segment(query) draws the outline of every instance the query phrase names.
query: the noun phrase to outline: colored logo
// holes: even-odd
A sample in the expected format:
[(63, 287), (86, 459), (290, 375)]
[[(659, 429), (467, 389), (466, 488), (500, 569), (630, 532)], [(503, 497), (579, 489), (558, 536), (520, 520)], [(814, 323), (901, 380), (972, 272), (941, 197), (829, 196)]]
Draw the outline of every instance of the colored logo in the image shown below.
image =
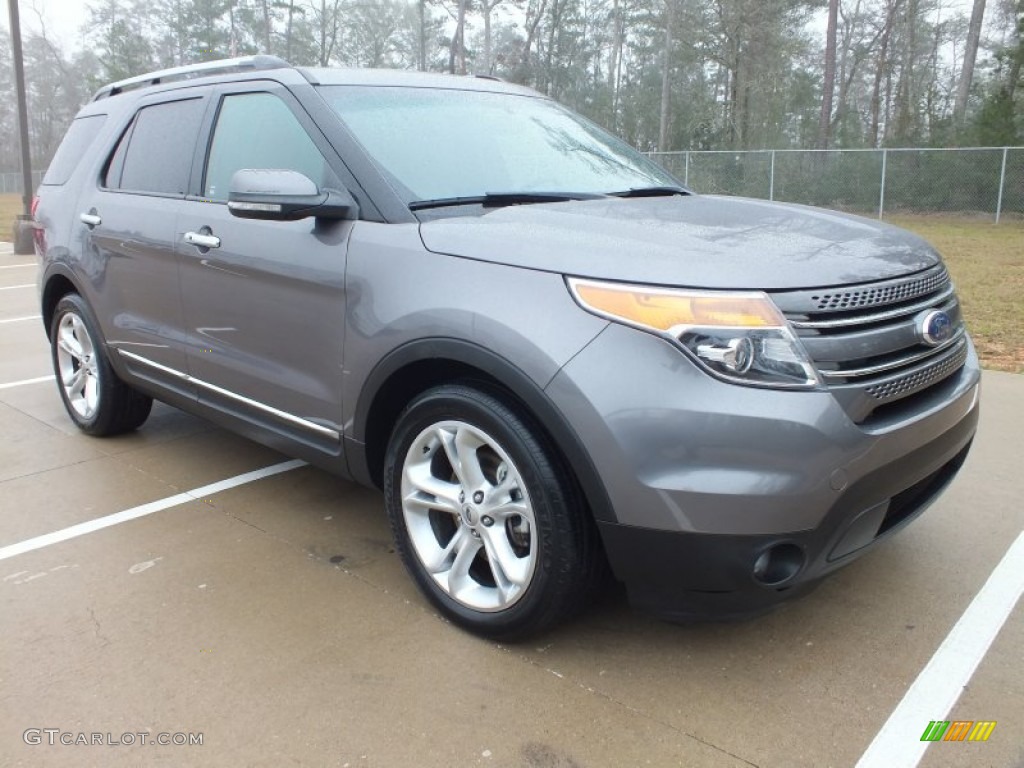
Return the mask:
[(929, 742), (946, 741), (958, 741), (983, 742), (988, 740), (996, 725), (996, 721), (930, 721), (920, 740)]
[(944, 310), (932, 310), (922, 316), (918, 324), (918, 334), (925, 343), (931, 346), (937, 346), (948, 340), (953, 334), (954, 329), (952, 319)]

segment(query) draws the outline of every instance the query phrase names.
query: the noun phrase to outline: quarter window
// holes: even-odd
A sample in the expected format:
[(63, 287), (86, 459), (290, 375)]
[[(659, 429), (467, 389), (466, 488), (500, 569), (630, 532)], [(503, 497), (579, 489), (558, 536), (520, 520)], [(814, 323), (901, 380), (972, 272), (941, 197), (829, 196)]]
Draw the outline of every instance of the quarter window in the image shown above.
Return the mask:
[(81, 158), (85, 156), (88, 149), (98, 134), (106, 119), (105, 115), (98, 114), (79, 118), (72, 123), (51, 162), (42, 182), (45, 185), (62, 185), (68, 181)]
[(292, 170), (304, 174), (321, 187), (337, 187), (339, 183), (323, 156), (287, 105), (277, 97), (268, 93), (226, 95), (221, 106), (213, 136), (205, 175), (204, 194), (207, 199), (220, 202), (227, 201), (231, 178), (240, 169), (261, 169)]

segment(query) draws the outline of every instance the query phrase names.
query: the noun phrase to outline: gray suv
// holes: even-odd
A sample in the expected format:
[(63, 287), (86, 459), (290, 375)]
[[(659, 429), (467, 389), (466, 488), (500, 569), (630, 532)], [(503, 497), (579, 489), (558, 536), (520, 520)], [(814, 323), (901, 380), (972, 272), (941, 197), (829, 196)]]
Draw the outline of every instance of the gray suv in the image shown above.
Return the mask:
[(343, 476), (382, 489), (398, 552), (419, 588), (454, 623), (483, 635), (513, 640), (543, 631), (580, 608), (615, 575), (637, 606), (671, 619), (750, 615), (806, 590), (920, 514), (953, 478), (967, 455), (978, 420), (979, 367), (949, 275), (938, 255), (921, 239), (879, 222), (800, 206), (697, 195), (634, 150), (537, 92), (491, 79), (385, 71), (303, 69), (262, 55), (153, 73), (103, 87), (79, 113), (45, 176), (34, 208), (42, 310), (61, 396), (72, 420), (88, 435), (111, 435), (140, 427), (156, 398)]

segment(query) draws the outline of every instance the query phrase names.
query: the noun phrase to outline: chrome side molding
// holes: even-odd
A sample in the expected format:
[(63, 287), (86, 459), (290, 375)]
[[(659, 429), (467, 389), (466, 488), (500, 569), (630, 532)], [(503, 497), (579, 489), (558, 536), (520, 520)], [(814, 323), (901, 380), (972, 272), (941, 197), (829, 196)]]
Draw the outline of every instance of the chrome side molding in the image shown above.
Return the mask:
[(209, 383), (178, 370), (155, 362), (136, 354), (117, 347), (118, 354), (127, 359), (217, 394), (309, 431), (331, 439), (336, 442), (340, 442), (341, 436), (339, 432), (311, 421)]

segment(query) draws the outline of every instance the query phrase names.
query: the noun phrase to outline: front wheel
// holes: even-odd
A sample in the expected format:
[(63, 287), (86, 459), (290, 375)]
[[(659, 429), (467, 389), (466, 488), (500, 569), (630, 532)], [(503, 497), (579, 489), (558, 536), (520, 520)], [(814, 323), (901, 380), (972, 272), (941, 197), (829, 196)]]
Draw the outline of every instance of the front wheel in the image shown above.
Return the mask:
[(519, 408), (490, 393), (467, 385), (444, 385), (418, 396), (400, 416), (388, 447), (385, 469), (385, 492), (387, 508), (398, 551), (417, 584), (446, 617), (465, 628), (488, 637), (512, 640), (538, 634), (584, 605), (598, 563), (593, 525), (587, 518), (577, 487), (543, 434)]
[(147, 419), (152, 405), (152, 399), (135, 391), (117, 377), (106, 358), (95, 323), (84, 300), (78, 294), (70, 293), (61, 298), (54, 312), (50, 329), (51, 357), (63, 403), (72, 421), (85, 433), (96, 436), (108, 436), (136, 429)]

